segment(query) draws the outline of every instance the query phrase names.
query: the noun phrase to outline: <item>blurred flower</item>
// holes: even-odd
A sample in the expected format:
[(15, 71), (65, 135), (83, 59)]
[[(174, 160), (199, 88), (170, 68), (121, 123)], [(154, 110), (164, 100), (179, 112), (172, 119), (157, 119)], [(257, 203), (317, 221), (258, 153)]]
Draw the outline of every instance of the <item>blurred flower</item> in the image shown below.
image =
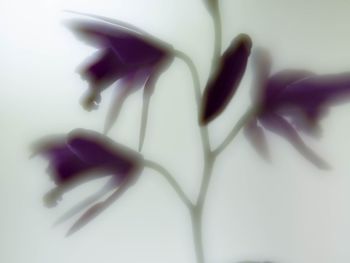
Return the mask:
[(78, 129), (64, 136), (49, 137), (40, 141), (36, 147), (36, 153), (41, 154), (49, 160), (49, 171), (56, 187), (47, 193), (44, 198), (45, 203), (49, 207), (55, 206), (59, 200), (61, 200), (63, 194), (75, 187), (85, 182), (98, 178), (109, 176), (110, 178), (105, 187), (97, 194), (88, 199), (76, 207), (64, 216), (64, 220), (70, 217), (96, 202), (104, 195), (114, 189), (117, 190), (103, 202), (93, 205), (73, 227), (71, 233), (84, 225), (110, 204), (136, 180), (142, 169), (142, 156), (139, 154), (125, 147), (114, 142), (108, 138), (96, 132)]
[(211, 15), (213, 15), (216, 11), (217, 13), (218, 7), (218, 0), (203, 0), (204, 4), (208, 10)]
[(328, 168), (327, 163), (323, 160), (306, 145), (300, 136), (299, 131), (306, 132), (314, 136), (320, 133), (319, 122), (330, 106), (349, 98), (350, 92), (350, 73), (345, 73), (329, 75), (317, 75), (309, 71), (299, 70), (286, 70), (270, 75), (271, 61), (269, 53), (264, 50), (258, 50), (255, 54), (255, 62), (257, 82), (257, 86), (254, 90), (254, 99), (257, 109), (257, 114), (245, 128), (246, 133), (258, 151), (267, 157), (266, 139), (264, 133), (264, 128), (285, 138), (307, 159), (320, 168)]
[[(105, 125), (105, 133), (109, 130), (115, 121), (126, 98), (132, 93), (144, 86), (144, 102), (141, 133), (143, 137), (147, 117), (149, 101), (154, 89), (155, 84), (159, 76), (169, 65), (173, 58), (173, 50), (171, 46), (164, 43), (150, 35), (131, 25), (115, 20), (99, 16), (83, 14), (103, 21), (79, 19), (70, 22), (68, 25), (74, 33), (89, 44), (95, 46), (98, 50), (95, 58), (84, 67), (80, 72), (83, 78), (90, 82), (90, 87), (82, 102), (83, 106), (88, 110), (96, 108), (101, 100), (101, 92), (119, 79), (117, 96), (112, 106)], [(143, 138), (140, 139), (140, 144), (142, 144)]]
[(221, 57), (217, 70), (210, 80), (209, 80), (204, 92), (202, 103), (201, 116), (201, 123), (205, 125), (217, 117), (226, 107), (234, 95), (246, 70), (246, 67), (252, 44), (249, 36), (244, 34), (239, 35), (233, 40), (228, 48)]

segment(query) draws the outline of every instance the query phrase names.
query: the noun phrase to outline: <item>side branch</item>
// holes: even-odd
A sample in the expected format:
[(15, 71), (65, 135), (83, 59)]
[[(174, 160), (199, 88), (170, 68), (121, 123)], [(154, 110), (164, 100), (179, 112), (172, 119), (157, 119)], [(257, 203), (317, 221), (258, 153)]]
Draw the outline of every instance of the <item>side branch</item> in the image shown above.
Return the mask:
[(183, 61), (188, 67), (191, 73), (192, 77), (195, 94), (196, 103), (199, 111), (199, 109), (201, 101), (201, 91), (200, 86), (199, 75), (195, 65), (193, 61), (188, 55), (181, 51), (177, 50), (175, 52), (175, 56)]
[(177, 194), (184, 204), (190, 209), (192, 209), (193, 205), (189, 198), (187, 196), (184, 192), (181, 187), (178, 183), (170, 173), (169, 171), (159, 164), (149, 160), (144, 160), (144, 164), (146, 168), (147, 167), (156, 171), (162, 175), (164, 176), (164, 177)]
[(255, 114), (257, 109), (254, 107), (247, 110), (238, 121), (231, 131), (221, 144), (213, 151), (214, 156), (218, 156), (221, 152), (225, 150), (225, 149), (234, 139), (239, 132), (251, 119)]
[(213, 18), (215, 39), (214, 42), (214, 50), (212, 66), (212, 71), (213, 73), (215, 69), (219, 62), (220, 56), (221, 56), (222, 38), (222, 31), (221, 14), (219, 8), (219, 2), (217, 1), (215, 1), (213, 8)]
[[(202, 98), (200, 84), (199, 75), (196, 67), (193, 61), (188, 55), (181, 51), (177, 50), (175, 52), (176, 56), (184, 62), (188, 67), (191, 73), (193, 81), (195, 96), (198, 112), (200, 112), (201, 102)], [(200, 131), (203, 148), (203, 152), (210, 152), (211, 150), (208, 131), (207, 127), (200, 127)]]

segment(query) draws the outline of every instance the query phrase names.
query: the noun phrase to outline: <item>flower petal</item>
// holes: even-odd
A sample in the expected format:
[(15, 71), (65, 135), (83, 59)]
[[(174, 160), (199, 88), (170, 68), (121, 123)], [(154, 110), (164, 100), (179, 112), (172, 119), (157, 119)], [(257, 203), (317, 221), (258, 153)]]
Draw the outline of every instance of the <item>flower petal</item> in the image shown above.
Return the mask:
[(289, 141), (296, 150), (317, 167), (321, 169), (330, 169), (330, 166), (311, 149), (307, 146), (299, 135), (295, 130), (293, 126), (288, 123), (284, 118), (274, 113), (266, 113), (258, 118), (264, 127), (272, 132), (281, 136)]
[(72, 226), (68, 231), (66, 236), (69, 236), (76, 232), (93, 220), (118, 199), (129, 187), (132, 182), (133, 181), (127, 180), (121, 185), (119, 187), (115, 192), (104, 201), (96, 204), (89, 208)]
[(94, 194), (90, 196), (76, 205), (68, 211), (57, 220), (54, 225), (57, 225), (62, 223), (79, 213), (83, 210), (97, 202), (97, 201), (113, 189), (117, 187), (118, 183), (115, 182), (114, 178), (113, 178), (109, 180), (108, 181), (104, 187)]
[(117, 119), (121, 111), (123, 105), (128, 96), (132, 93), (132, 89), (128, 87), (121, 87), (120, 90), (116, 92), (115, 97), (112, 101), (110, 108), (106, 117), (104, 128), (104, 134), (107, 134), (113, 126)]
[[(287, 108), (297, 108), (300, 110), (295, 112), (298, 113), (302, 112), (308, 119), (312, 123), (316, 123), (323, 115), (327, 107), (349, 99), (350, 97), (350, 73), (342, 73), (344, 74), (339, 74), (319, 76), (314, 76), (300, 80), (289, 85), (279, 97), (280, 108), (284, 107)], [(290, 117), (298, 118), (298, 114)]]
[(114, 24), (86, 19), (77, 19), (67, 24), (76, 35), (87, 42), (88, 44), (96, 46), (100, 48), (111, 48), (116, 55), (118, 56), (122, 63), (129, 65), (143, 65), (155, 62), (167, 55), (169, 47), (164, 45), (164, 44), (149, 38), (139, 33), (123, 27), (118, 26)]
[(97, 88), (101, 91), (107, 87), (112, 84), (120, 78), (125, 74), (122, 63), (117, 55), (112, 51), (114, 50), (110, 49), (105, 49), (98, 54), (91, 62), (80, 71), (83, 78), (87, 80), (91, 83), (92, 88)]
[(97, 203), (91, 207), (80, 217), (78, 221), (77, 220), (69, 230), (66, 235), (67, 237), (73, 234), (79, 230), (84, 226), (91, 221), (102, 212), (105, 208), (103, 203)]
[(106, 165), (109, 168), (114, 169), (114, 172), (121, 173), (121, 174), (128, 173), (132, 170), (135, 169), (141, 165), (142, 156), (136, 152), (122, 145), (117, 143), (105, 136), (97, 132), (81, 129), (76, 129), (68, 135), (68, 139), (67, 143), (72, 150), (84, 161), (97, 167)]
[(271, 76), (266, 83), (263, 88), (263, 92), (265, 107), (270, 109), (275, 107), (276, 105), (280, 105), (280, 97), (287, 88), (288, 86), (292, 84), (308, 78), (314, 75), (316, 75), (310, 71), (302, 70), (284, 70), (276, 73)]
[(53, 206), (64, 193), (87, 181), (104, 176), (112, 176), (115, 183), (119, 184), (127, 179), (139, 174), (142, 168), (142, 156), (138, 153), (114, 142), (108, 138), (96, 132), (78, 129), (70, 133), (68, 136), (54, 137), (52, 139), (46, 138), (44, 142), (39, 145), (38, 152), (42, 154), (50, 160), (50, 174), (58, 187), (48, 193), (45, 199), (48, 206)]
[(267, 161), (270, 161), (271, 158), (266, 138), (264, 131), (257, 123), (257, 119), (256, 118), (252, 120), (244, 127), (244, 133), (246, 137), (250, 142), (252, 145), (256, 150), (261, 157)]

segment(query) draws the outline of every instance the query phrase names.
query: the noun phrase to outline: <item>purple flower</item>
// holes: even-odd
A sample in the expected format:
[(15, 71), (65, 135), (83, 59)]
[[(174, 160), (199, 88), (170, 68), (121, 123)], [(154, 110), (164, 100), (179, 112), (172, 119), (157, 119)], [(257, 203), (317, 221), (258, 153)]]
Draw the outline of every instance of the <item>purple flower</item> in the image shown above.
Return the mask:
[(140, 145), (142, 145), (146, 124), (149, 101), (154, 89), (155, 84), (159, 76), (169, 65), (173, 58), (173, 50), (171, 46), (164, 43), (137, 28), (122, 22), (103, 17), (92, 15), (86, 15), (104, 21), (100, 21), (89, 19), (79, 19), (69, 23), (69, 26), (75, 34), (85, 41), (90, 45), (95, 46), (98, 50), (94, 57), (80, 72), (83, 78), (87, 80), (90, 85), (89, 89), (82, 102), (86, 110), (96, 109), (101, 100), (101, 92), (119, 80), (117, 96), (111, 109), (105, 125), (105, 133), (111, 128), (116, 119), (125, 100), (130, 94), (143, 87), (144, 88), (143, 105), (143, 111)]
[(267, 145), (264, 130), (268, 130), (285, 138), (307, 159), (320, 168), (328, 168), (327, 163), (323, 160), (305, 144), (299, 133), (304, 132), (314, 136), (320, 131), (319, 122), (330, 106), (347, 99), (350, 94), (350, 73), (346, 73), (325, 75), (318, 75), (309, 71), (297, 70), (286, 70), (270, 75), (271, 60), (268, 53), (262, 49), (256, 52), (256, 68), (257, 86), (254, 90), (254, 98), (257, 108), (257, 112), (245, 129), (246, 134), (256, 148), (263, 156), (268, 157)]
[(231, 44), (221, 57), (217, 70), (211, 79), (209, 80), (204, 92), (201, 113), (201, 123), (205, 125), (217, 117), (226, 107), (234, 95), (246, 70), (247, 63), (251, 48), (252, 45), (251, 40), (248, 35), (241, 34), (234, 39)]
[[(49, 171), (56, 187), (47, 193), (44, 198), (45, 203), (49, 207), (55, 206), (62, 197), (64, 193), (83, 183), (94, 179), (108, 176), (110, 178), (106, 185), (96, 194), (87, 199), (67, 213), (60, 221), (67, 219), (79, 212), (85, 208), (91, 206), (78, 222), (70, 229), (71, 233), (77, 230), (88, 222), (109, 205), (135, 181), (142, 170), (143, 166), (143, 159), (141, 155), (125, 147), (114, 142), (108, 138), (96, 132), (78, 129), (64, 136), (49, 137), (40, 141), (36, 148), (36, 152), (46, 157), (49, 161)], [(92, 206), (93, 202), (94, 203), (113, 189), (117, 190), (104, 201)]]

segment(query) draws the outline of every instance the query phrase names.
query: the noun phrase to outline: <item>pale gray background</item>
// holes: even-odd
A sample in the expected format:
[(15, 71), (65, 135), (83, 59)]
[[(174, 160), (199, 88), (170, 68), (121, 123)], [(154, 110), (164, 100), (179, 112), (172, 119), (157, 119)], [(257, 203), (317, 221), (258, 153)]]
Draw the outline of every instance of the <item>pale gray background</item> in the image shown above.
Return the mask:
[[(88, 114), (77, 103), (88, 85), (73, 71), (94, 50), (73, 37), (61, 24), (64, 18), (72, 17), (61, 12), (68, 9), (114, 17), (135, 24), (189, 54), (198, 66), (202, 83), (206, 80), (211, 59), (213, 31), (210, 18), (200, 0), (2, 0), (0, 4), (0, 89), (1, 93), (0, 116), (1, 123), (0, 152), (1, 161), (0, 180), (0, 263), (77, 263), (115, 262), (136, 263), (142, 262), (163, 263), (194, 262), (193, 248), (188, 215), (172, 191), (159, 175), (146, 170), (139, 181), (118, 202), (86, 228), (67, 240), (64, 236), (72, 221), (52, 229), (55, 219), (97, 186), (93, 183), (67, 195), (58, 208), (48, 210), (42, 206), (42, 195), (53, 186), (45, 173), (46, 162), (40, 159), (28, 160), (30, 143), (41, 136), (52, 133), (65, 133), (77, 127), (101, 130), (109, 102), (110, 92), (106, 92), (99, 111)], [(256, 260), (267, 259), (283, 263), (339, 263), (350, 262), (350, 177), (349, 104), (332, 109), (331, 114), (321, 122), (324, 132), (321, 141), (310, 140), (310, 144), (333, 165), (332, 172), (319, 171), (301, 157), (286, 141), (270, 135), (274, 164), (268, 164), (260, 159), (241, 134), (218, 161), (206, 211), (204, 236), (207, 257), (212, 263), (224, 263), (247, 259)], [(350, 1), (332, 0), (305, 1), (251, 0), (221, 0), (225, 48), (239, 32), (250, 33), (255, 46), (268, 46), (274, 53), (275, 69), (292, 68), (308, 68), (320, 73), (350, 71)], [(181, 61), (176, 60), (171, 67), (159, 80), (151, 106), (149, 127), (144, 150), (148, 158), (155, 159), (169, 168), (194, 200), (197, 193), (202, 163), (198, 130), (195, 125), (196, 120), (194, 99), (189, 72)], [(252, 76), (249, 68), (238, 93), (223, 116), (209, 126), (214, 144), (218, 144), (248, 105)], [(131, 147), (136, 147), (139, 127), (141, 92), (129, 98), (111, 136)]]

